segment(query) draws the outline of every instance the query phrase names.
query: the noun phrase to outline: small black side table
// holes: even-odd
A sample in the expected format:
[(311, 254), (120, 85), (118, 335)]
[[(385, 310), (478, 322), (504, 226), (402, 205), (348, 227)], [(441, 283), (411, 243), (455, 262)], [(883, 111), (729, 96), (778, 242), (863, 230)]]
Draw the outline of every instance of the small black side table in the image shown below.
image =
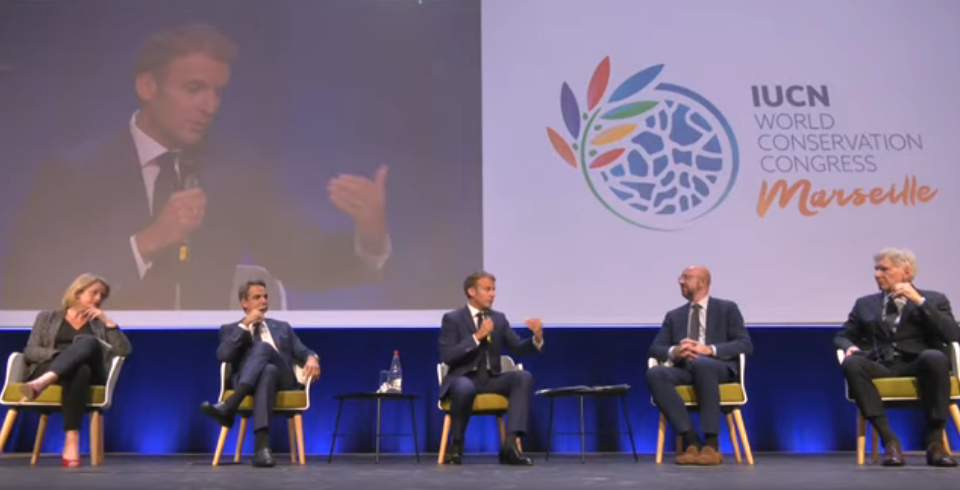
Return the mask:
[[(554, 401), (560, 397), (579, 397), (579, 432), (558, 433), (557, 435), (580, 435), (581, 463), (585, 463), (585, 433), (599, 434), (599, 431), (585, 432), (584, 415), (584, 397), (615, 396), (620, 398), (623, 414), (626, 421), (627, 428), (626, 432), (629, 436), (635, 461), (638, 461), (633, 433), (626, 401), (626, 395), (630, 388), (630, 385), (616, 385), (612, 386), (579, 386), (540, 390), (536, 394), (550, 398), (550, 409), (548, 423), (548, 429), (545, 459), (549, 460), (553, 430)], [(617, 430), (615, 431), (602, 431), (606, 433), (621, 434), (625, 431)]]
[[(381, 438), (385, 436), (412, 437), (414, 442), (416, 461), (420, 461), (415, 418), (415, 410), (414, 401), (418, 398), (415, 394), (393, 393), (360, 392), (337, 395), (333, 397), (339, 401), (338, 411), (331, 443), (330, 452), (328, 458), (328, 463), (332, 462), (333, 453), (337, 439), (357, 434), (338, 434), (339, 425), (342, 413), (344, 402), (350, 400), (376, 400), (377, 404), (376, 437), (376, 457), (375, 462), (379, 464)], [(411, 433), (381, 434), (381, 409), (383, 400), (408, 401), (411, 415)]]

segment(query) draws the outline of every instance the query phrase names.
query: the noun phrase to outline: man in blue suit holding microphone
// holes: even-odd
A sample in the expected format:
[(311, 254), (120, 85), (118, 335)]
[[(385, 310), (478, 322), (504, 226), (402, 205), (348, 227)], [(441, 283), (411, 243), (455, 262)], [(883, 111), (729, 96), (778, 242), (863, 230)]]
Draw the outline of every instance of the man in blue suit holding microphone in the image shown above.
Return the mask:
[(496, 295), (496, 278), (490, 273), (479, 271), (466, 277), (463, 287), (469, 302), (465, 307), (443, 314), (439, 343), (441, 361), (449, 366), (449, 371), (441, 383), (439, 399), (450, 397), (453, 441), (445, 463), (461, 464), (464, 435), (475, 397), (482, 393), (497, 393), (509, 398), (507, 436), (498, 456), (501, 464), (528, 466), (533, 462), (523, 455), (516, 441), (527, 431), (527, 419), (533, 384), (532, 375), (526, 371), (501, 372), (501, 357), (504, 347), (516, 355), (539, 352), (543, 346), (543, 322), (539, 319), (529, 319), (524, 323), (533, 333), (533, 338), (521, 339), (513, 330), (504, 313), (491, 309)]

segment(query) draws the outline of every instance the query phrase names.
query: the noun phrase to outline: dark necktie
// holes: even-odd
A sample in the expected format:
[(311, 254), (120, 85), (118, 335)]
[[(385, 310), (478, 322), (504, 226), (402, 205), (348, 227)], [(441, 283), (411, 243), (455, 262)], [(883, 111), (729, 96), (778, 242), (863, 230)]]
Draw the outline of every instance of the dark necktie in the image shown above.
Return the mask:
[(691, 307), (691, 315), (688, 324), (688, 330), (687, 337), (699, 343), (701, 326), (700, 313), (702, 307), (698, 304), (693, 304)]
[(884, 320), (894, 333), (895, 332), (898, 324), (899, 311), (895, 301), (891, 296), (887, 296), (884, 314)]
[[(151, 260), (152, 266), (144, 277), (144, 288), (145, 293), (155, 305), (153, 309), (177, 308), (176, 291), (176, 285), (178, 281), (177, 258), (177, 247), (172, 246), (156, 253)], [(169, 151), (154, 159), (152, 163), (159, 167), (159, 172), (153, 186), (151, 216), (158, 216), (161, 212), (173, 193), (179, 189), (179, 179), (176, 171), (177, 153)]]
[(152, 215), (155, 216), (161, 212), (172, 194), (178, 190), (179, 184), (179, 178), (176, 171), (176, 163), (178, 156), (177, 152), (168, 151), (155, 159), (154, 163), (158, 166), (160, 170), (155, 181), (153, 193)]
[(257, 322), (253, 324), (252, 330), (254, 342), (263, 342), (262, 331), (264, 325), (262, 322)]
[[(489, 377), (488, 351), (489, 343), (485, 339), (481, 339), (479, 345), (480, 357), (477, 368), (478, 380), (485, 385)], [(476, 330), (479, 330), (480, 326), (484, 320), (484, 316), (483, 312), (478, 312), (476, 316), (477, 321), (476, 324)]]

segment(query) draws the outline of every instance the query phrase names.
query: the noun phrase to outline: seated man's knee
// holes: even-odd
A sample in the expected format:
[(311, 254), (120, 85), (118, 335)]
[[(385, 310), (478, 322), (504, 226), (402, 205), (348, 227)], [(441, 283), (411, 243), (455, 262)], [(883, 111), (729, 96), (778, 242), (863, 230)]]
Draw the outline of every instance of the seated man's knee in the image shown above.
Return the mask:
[(449, 390), (450, 396), (465, 397), (472, 397), (476, 395), (477, 391), (475, 385), (466, 377), (461, 376), (454, 379), (451, 383)]
[(918, 361), (923, 368), (928, 369), (936, 369), (949, 371), (950, 367), (950, 360), (942, 351), (935, 349), (926, 349), (921, 352), (918, 358)]
[(524, 386), (533, 386), (533, 378), (532, 373), (523, 370), (519, 370), (514, 372), (518, 383)]
[(667, 379), (668, 367), (658, 365), (648, 369), (645, 374), (648, 384), (650, 384), (665, 380)]
[(271, 345), (265, 342), (256, 342), (250, 349), (249, 355), (263, 355), (270, 356), (274, 350), (274, 349)]
[(278, 367), (273, 364), (268, 363), (264, 367), (261, 373), (261, 379), (266, 378), (276, 378), (279, 373)]
[(845, 357), (841, 363), (841, 368), (845, 374), (855, 374), (862, 371), (864, 363), (867, 359), (862, 355), (851, 354)]
[(689, 360), (687, 362), (693, 372), (708, 372), (717, 371), (725, 365), (715, 358), (704, 356), (700, 356), (695, 359)]

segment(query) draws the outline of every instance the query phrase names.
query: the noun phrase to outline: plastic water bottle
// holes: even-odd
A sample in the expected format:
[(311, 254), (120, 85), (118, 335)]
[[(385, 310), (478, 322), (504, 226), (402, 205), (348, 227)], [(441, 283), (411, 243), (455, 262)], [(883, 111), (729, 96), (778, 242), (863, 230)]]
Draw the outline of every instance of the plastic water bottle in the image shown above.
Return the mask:
[(399, 355), (399, 351), (395, 349), (390, 367), (391, 391), (399, 393), (402, 392), (402, 370)]

